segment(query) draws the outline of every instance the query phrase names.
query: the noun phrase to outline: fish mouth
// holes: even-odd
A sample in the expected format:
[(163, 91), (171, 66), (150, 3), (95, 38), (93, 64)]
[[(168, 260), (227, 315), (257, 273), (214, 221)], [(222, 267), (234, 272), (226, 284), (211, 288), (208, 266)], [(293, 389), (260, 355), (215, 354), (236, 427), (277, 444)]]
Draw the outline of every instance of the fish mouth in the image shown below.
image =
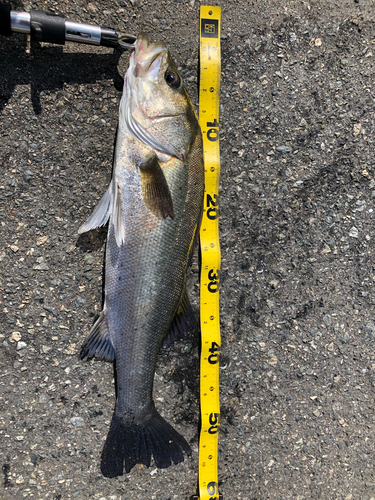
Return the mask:
[(162, 58), (161, 56), (168, 51), (167, 50), (166, 46), (161, 42), (150, 44), (149, 40), (146, 34), (141, 33), (138, 37), (135, 46), (134, 56), (136, 64), (135, 69), (135, 76), (140, 77), (144, 77), (156, 81), (159, 71)]

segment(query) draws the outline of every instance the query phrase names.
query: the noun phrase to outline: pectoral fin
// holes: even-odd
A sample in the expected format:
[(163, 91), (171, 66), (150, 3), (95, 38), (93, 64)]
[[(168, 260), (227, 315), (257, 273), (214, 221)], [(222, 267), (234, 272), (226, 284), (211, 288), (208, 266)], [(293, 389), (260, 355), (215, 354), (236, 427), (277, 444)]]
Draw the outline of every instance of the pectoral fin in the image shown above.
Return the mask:
[(146, 206), (155, 216), (164, 219), (169, 215), (173, 220), (174, 218), (173, 202), (169, 188), (163, 172), (156, 157), (152, 157), (147, 163), (140, 165), (141, 180), (143, 195), (143, 199)]
[(78, 229), (78, 235), (83, 233), (102, 226), (106, 224), (112, 212), (113, 208), (113, 193), (112, 182), (108, 188), (104, 195), (96, 207), (91, 215), (83, 225)]
[(78, 234), (80, 234), (105, 225), (111, 216), (111, 221), (114, 226), (114, 230), (117, 246), (121, 246), (125, 239), (125, 229), (123, 221), (122, 212), (121, 189), (113, 177), (112, 180), (106, 192), (99, 203), (94, 210), (94, 211), (88, 219), (78, 230)]

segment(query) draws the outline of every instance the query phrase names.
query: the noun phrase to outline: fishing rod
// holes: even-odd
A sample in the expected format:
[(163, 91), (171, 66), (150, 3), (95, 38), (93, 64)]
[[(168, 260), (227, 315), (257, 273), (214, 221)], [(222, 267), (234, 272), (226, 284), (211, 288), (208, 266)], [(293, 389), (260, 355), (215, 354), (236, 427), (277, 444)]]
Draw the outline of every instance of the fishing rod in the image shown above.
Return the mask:
[(103, 28), (99, 26), (70, 21), (61, 15), (32, 9), (28, 12), (12, 11), (11, 5), (0, 3), (0, 35), (10, 36), (14, 33), (22, 33), (29, 34), (32, 40), (40, 42), (45, 42), (64, 45), (66, 41), (108, 47), (133, 50), (136, 37), (132, 35), (122, 33), (110, 28)]

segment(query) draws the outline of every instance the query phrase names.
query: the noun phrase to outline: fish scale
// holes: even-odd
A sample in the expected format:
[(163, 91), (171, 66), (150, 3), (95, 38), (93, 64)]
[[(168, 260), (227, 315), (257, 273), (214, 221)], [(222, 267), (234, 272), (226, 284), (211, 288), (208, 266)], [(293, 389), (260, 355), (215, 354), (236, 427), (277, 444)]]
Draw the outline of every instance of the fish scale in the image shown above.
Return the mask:
[(120, 105), (120, 114), (112, 181), (105, 195), (80, 232), (86, 231), (109, 222), (106, 253), (104, 307), (102, 313), (90, 332), (82, 348), (81, 357), (100, 357), (115, 361), (116, 375), (116, 405), (106, 442), (103, 449), (101, 470), (105, 476), (112, 477), (128, 472), (137, 462), (149, 466), (152, 455), (158, 467), (167, 467), (184, 459), (183, 452), (191, 454), (190, 447), (184, 438), (158, 414), (152, 398), (153, 383), (158, 351), (163, 340), (177, 338), (194, 323), (185, 287), (188, 263), (193, 241), (197, 232), (203, 199), (204, 179), (202, 137), (194, 110), (167, 49), (163, 44), (149, 44), (146, 36), (140, 34), (124, 80), (124, 92)]

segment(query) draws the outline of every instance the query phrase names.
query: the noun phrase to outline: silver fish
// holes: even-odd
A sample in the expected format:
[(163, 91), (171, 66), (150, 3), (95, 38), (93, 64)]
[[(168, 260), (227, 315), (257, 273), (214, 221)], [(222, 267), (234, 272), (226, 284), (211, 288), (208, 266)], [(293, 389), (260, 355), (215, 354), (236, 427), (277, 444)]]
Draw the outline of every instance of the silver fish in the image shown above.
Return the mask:
[(94, 356), (115, 361), (116, 377), (116, 404), (110, 428), (102, 454), (101, 470), (106, 477), (114, 477), (130, 471), (137, 462), (149, 467), (152, 455), (157, 467), (164, 468), (184, 460), (183, 452), (192, 453), (187, 441), (157, 412), (152, 398), (154, 374), (158, 351), (163, 340), (178, 336), (194, 322), (185, 284), (189, 256), (198, 227), (204, 193), (204, 173), (201, 131), (191, 102), (169, 52), (163, 43), (150, 44), (146, 35), (141, 34), (137, 40), (125, 77), (124, 90), (119, 109), (119, 120), (113, 174), (109, 188), (88, 220), (78, 231), (82, 233), (103, 225), (109, 220), (105, 269), (105, 299), (103, 311), (89, 333), (82, 347), (81, 358)]

